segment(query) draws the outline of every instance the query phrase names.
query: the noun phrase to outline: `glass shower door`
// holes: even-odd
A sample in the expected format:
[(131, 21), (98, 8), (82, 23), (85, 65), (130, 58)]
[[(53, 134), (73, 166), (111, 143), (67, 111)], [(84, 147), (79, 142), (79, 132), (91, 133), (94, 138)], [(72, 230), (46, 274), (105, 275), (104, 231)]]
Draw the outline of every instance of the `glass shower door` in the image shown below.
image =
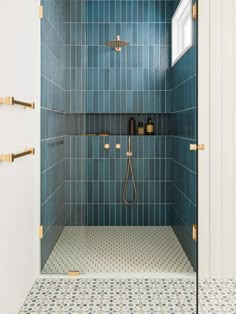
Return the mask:
[[(197, 260), (197, 242), (193, 237), (193, 229), (197, 222), (197, 151), (190, 149), (190, 145), (197, 145), (197, 21), (192, 21), (192, 45), (173, 65), (171, 61), (171, 20), (180, 1), (64, 1), (63, 7), (60, 1), (43, 0), (44, 16), (41, 22), (41, 42), (42, 58), (41, 81), (41, 179), (41, 222), (44, 227), (44, 237), (41, 241), (41, 256), (43, 273), (65, 273), (76, 271), (85, 274), (96, 272), (114, 273), (119, 272), (153, 275), (156, 282), (164, 288), (165, 284), (172, 290), (186, 312), (194, 311), (195, 307)], [(127, 171), (129, 134), (128, 123), (131, 117), (145, 126), (150, 117), (155, 127), (154, 135), (131, 135), (132, 167), (137, 194), (133, 204), (124, 204), (123, 193)], [(105, 44), (118, 36), (128, 44), (119, 52)], [(133, 186), (129, 176), (126, 199), (133, 200)], [(168, 309), (163, 297), (162, 308)]]

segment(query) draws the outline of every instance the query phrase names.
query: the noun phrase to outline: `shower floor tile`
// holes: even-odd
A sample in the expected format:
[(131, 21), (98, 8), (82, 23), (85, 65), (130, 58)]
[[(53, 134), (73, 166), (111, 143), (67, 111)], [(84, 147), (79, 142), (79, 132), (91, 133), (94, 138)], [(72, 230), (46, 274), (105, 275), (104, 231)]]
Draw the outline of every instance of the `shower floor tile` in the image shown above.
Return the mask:
[(178, 273), (185, 272), (193, 272), (193, 268), (175, 235), (171, 227), (162, 226), (156, 227), (92, 227), (88, 226), (84, 227), (72, 227), (66, 226), (63, 231), (56, 244), (43, 269), (42, 273), (54, 273), (63, 274), (69, 271), (77, 270), (81, 273), (94, 272), (174, 272)]

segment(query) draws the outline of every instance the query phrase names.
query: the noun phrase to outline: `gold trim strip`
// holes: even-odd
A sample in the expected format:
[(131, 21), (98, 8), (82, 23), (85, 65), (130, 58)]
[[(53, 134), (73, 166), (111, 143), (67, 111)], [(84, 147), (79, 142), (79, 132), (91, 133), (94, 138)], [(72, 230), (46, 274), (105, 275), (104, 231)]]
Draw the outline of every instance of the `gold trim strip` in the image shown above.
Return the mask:
[(198, 14), (198, 8), (196, 3), (194, 3), (192, 7), (192, 16), (193, 20), (197, 20)]
[(68, 274), (68, 276), (73, 277), (79, 276), (80, 274), (80, 272), (78, 271), (69, 271)]
[(39, 238), (42, 239), (43, 239), (44, 234), (43, 230), (44, 231), (42, 224), (40, 227), (39, 225)]
[(25, 107), (23, 108), (35, 109), (35, 104), (34, 102), (30, 103), (24, 102), (17, 100), (14, 99), (14, 97), (0, 97), (0, 104), (5, 105), (3, 104), (8, 105), (19, 105)]
[(39, 17), (41, 20), (44, 16), (44, 8), (41, 4), (39, 7)]
[(29, 148), (31, 149), (26, 149), (25, 151), (18, 153), (14, 154), (13, 152), (12, 154), (0, 155), (0, 161), (5, 162), (11, 163), (15, 161), (15, 159), (28, 155), (34, 155), (35, 153), (35, 149), (33, 148)]
[(197, 226), (195, 223), (192, 227), (192, 239), (195, 241), (197, 241)]

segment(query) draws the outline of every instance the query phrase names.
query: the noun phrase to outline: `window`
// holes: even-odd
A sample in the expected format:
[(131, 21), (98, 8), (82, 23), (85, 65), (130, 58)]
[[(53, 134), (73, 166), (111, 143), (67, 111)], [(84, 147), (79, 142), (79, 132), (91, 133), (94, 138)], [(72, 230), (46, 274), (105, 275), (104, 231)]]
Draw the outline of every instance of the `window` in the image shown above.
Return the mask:
[(192, 0), (182, 0), (178, 6), (172, 18), (172, 66), (177, 62), (192, 45)]

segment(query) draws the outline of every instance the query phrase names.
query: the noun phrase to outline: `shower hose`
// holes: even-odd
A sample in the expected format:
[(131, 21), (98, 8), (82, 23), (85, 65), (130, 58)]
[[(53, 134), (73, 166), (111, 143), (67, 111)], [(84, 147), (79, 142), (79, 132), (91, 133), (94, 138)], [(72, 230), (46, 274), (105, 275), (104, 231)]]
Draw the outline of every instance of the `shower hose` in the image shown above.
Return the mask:
[[(131, 156), (132, 158), (131, 145), (131, 140), (129, 136), (128, 150), (127, 155), (128, 158), (127, 163), (127, 172), (124, 186), (123, 197), (124, 204), (131, 205), (137, 202), (137, 190), (135, 181), (133, 171), (132, 163)], [(128, 201), (127, 199), (127, 195), (128, 183), (130, 177), (132, 181), (133, 191), (133, 199), (132, 201)]]

